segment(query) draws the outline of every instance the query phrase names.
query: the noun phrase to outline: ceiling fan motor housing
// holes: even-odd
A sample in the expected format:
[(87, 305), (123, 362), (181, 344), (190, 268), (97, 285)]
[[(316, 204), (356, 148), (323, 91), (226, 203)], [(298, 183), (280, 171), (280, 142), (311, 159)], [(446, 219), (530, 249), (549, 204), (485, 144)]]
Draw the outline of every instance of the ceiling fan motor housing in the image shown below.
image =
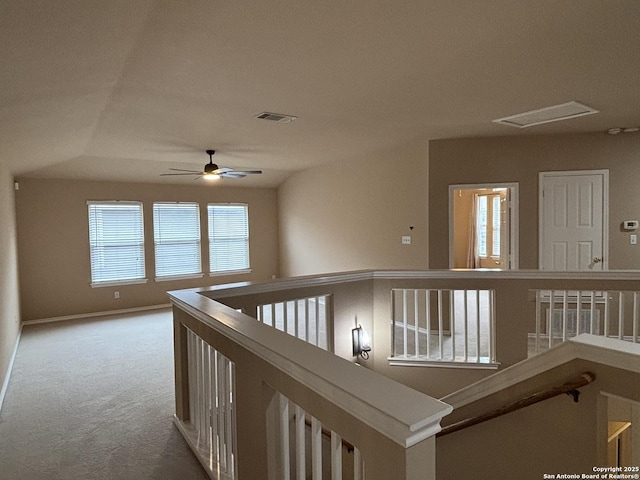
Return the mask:
[(207, 174), (212, 173), (217, 170), (218, 170), (218, 166), (216, 164), (212, 163), (207, 163), (209, 164), (205, 164), (204, 169), (204, 173)]

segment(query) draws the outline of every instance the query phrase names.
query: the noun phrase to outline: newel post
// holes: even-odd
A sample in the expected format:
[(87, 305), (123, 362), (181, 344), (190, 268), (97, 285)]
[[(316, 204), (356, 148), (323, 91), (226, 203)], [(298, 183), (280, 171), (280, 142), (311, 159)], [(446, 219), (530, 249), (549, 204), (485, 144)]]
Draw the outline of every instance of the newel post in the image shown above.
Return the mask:
[(186, 328), (179, 318), (184, 314), (174, 305), (173, 310), (174, 342), (174, 369), (176, 417), (183, 422), (189, 421), (189, 375), (187, 335)]

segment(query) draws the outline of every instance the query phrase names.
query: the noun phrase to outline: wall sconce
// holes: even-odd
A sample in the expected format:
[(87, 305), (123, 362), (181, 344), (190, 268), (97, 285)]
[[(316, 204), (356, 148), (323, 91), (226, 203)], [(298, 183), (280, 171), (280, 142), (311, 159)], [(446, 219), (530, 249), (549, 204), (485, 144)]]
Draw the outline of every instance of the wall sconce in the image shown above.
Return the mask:
[(356, 328), (352, 329), (353, 355), (356, 356), (360, 355), (364, 359), (369, 359), (369, 353), (371, 350), (369, 334), (359, 325)]

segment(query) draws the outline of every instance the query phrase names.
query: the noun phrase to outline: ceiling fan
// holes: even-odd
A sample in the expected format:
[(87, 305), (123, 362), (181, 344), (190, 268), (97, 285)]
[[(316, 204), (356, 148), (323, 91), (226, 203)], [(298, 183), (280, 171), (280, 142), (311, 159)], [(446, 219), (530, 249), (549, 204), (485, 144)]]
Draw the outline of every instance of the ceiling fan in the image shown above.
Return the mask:
[(164, 173), (159, 175), (163, 176), (196, 175), (196, 179), (201, 177), (208, 180), (216, 180), (220, 178), (242, 178), (248, 175), (257, 174), (262, 174), (262, 170), (236, 170), (226, 167), (220, 167), (211, 160), (216, 151), (214, 150), (206, 150), (206, 152), (209, 156), (209, 163), (205, 164), (203, 171), (188, 170), (182, 169), (170, 168), (169, 170), (182, 173)]

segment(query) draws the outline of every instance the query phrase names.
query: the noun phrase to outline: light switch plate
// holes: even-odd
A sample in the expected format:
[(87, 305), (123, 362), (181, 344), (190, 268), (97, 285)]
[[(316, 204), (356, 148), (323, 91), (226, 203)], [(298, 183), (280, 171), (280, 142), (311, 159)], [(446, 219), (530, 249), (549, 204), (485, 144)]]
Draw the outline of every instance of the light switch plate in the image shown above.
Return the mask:
[(629, 236), (630, 244), (632, 245), (636, 245), (637, 243), (637, 236), (636, 234), (632, 234)]
[(407, 245), (411, 244), (412, 238), (411, 236), (402, 236), (402, 244)]

